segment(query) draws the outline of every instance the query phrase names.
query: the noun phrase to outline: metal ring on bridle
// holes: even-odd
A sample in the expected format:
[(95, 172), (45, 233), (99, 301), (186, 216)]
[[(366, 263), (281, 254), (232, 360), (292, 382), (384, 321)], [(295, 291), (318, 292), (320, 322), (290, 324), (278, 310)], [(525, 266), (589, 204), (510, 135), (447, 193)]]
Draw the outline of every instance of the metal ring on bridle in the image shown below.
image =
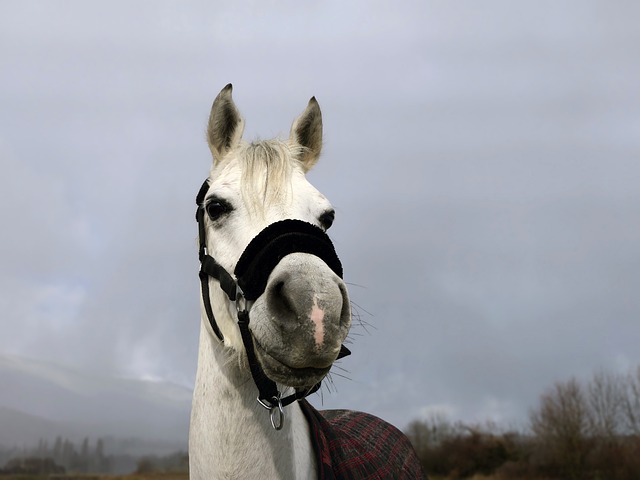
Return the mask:
[(258, 397), (257, 402), (263, 407), (269, 411), (270, 415), (270, 419), (272, 427), (277, 431), (281, 430), (283, 428), (285, 416), (284, 410), (280, 396), (275, 396), (271, 399), (275, 404), (268, 404), (263, 401)]
[[(282, 404), (279, 398), (278, 400), (277, 409), (275, 407), (271, 409), (270, 416), (271, 424), (273, 428), (277, 431), (281, 430), (283, 426), (284, 422), (284, 412)], [(274, 419), (277, 418), (277, 421)]]

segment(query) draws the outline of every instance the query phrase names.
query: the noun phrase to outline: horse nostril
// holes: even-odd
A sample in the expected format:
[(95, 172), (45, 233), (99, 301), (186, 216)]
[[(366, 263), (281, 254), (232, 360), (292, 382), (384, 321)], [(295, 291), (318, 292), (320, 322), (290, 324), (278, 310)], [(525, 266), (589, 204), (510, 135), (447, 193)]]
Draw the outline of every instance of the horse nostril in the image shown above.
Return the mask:
[(287, 294), (286, 283), (286, 279), (282, 279), (273, 283), (270, 289), (269, 296), (269, 300), (274, 307), (277, 312), (284, 313), (288, 313), (293, 312), (293, 307), (291, 304)]

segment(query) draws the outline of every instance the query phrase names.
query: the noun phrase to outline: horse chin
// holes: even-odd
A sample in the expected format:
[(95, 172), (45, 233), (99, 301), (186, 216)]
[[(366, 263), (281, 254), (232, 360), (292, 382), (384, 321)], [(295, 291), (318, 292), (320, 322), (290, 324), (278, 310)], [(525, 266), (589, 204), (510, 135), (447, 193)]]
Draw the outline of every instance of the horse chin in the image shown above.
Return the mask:
[(278, 359), (269, 353), (258, 343), (254, 341), (256, 356), (266, 376), (275, 382), (290, 387), (302, 389), (312, 387), (321, 381), (327, 374), (331, 368), (332, 362), (326, 367), (314, 367), (310, 366), (304, 367), (291, 367), (283, 360)]

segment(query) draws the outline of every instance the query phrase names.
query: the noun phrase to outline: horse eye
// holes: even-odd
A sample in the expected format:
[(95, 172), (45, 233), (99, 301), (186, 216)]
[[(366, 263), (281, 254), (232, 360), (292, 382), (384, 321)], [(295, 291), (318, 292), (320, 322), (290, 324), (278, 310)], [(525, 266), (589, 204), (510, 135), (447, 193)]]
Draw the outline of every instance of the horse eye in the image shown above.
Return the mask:
[(232, 208), (230, 204), (224, 200), (216, 198), (213, 198), (207, 202), (205, 208), (211, 220), (216, 220), (225, 214), (231, 212)]
[(329, 210), (320, 215), (319, 220), (320, 223), (325, 230), (329, 229), (332, 225), (335, 219), (335, 211), (333, 210)]

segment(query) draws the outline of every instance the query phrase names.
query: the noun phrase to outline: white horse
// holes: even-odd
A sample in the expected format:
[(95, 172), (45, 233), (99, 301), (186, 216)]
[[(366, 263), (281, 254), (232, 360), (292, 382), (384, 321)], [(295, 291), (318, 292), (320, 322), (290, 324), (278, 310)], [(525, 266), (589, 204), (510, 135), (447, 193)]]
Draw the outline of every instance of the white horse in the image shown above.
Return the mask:
[[(261, 141), (249, 144), (242, 140), (243, 121), (232, 99), (232, 87), (228, 84), (214, 100), (207, 130), (208, 143), (213, 156), (213, 167), (197, 198), (200, 240), (202, 315), (197, 374), (192, 407), (189, 442), (190, 474), (191, 479), (287, 479), (354, 478), (351, 472), (374, 472), (365, 478), (421, 478), (418, 461), (406, 438), (398, 430), (370, 416), (344, 411), (327, 412), (323, 418), (303, 397), (316, 389), (337, 358), (349, 352), (342, 346), (351, 325), (350, 304), (341, 265), (325, 232), (334, 220), (334, 211), (328, 200), (306, 180), (305, 174), (318, 160), (322, 143), (322, 119), (318, 103), (312, 97), (303, 113), (294, 121), (288, 140)], [(372, 464), (374, 457), (394, 457), (378, 459), (385, 467)], [(330, 459), (332, 449), (339, 450), (339, 459)], [(342, 434), (349, 423), (353, 434)]]

